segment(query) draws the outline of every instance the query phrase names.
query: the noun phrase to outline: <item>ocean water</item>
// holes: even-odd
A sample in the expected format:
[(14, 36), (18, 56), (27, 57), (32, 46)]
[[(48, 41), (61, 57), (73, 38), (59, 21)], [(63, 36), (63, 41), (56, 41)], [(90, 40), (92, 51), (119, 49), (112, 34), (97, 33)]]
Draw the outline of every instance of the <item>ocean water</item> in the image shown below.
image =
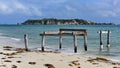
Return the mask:
[[(41, 47), (41, 38), (39, 34), (44, 32), (45, 31), (57, 31), (61, 28), (79, 29), (87, 29), (88, 35), (87, 34), (88, 41), (87, 39), (88, 52), (84, 51), (84, 43), (83, 37), (77, 37), (78, 41), (77, 40), (78, 53), (77, 53), (78, 55), (91, 56), (96, 56), (105, 57), (113, 60), (118, 61), (120, 62), (120, 44), (120, 26), (118, 25), (115, 26), (111, 25), (0, 25), (0, 45), (3, 46), (7, 46), (5, 45), (17, 47), (23, 47), (24, 49), (24, 34), (27, 34), (28, 36), (29, 41), (28, 46), (29, 49), (40, 49)], [(59, 37), (53, 36), (51, 37), (49, 36), (45, 37), (45, 48), (46, 50), (59, 51), (64, 53), (73, 54), (74, 54), (73, 38), (72, 36), (67, 37), (63, 37), (63, 41), (62, 48), (63, 49), (59, 50)], [(99, 47), (100, 49), (99, 38), (99, 34), (97, 32), (100, 30), (109, 30), (111, 31), (110, 38), (110, 44), (111, 46), (109, 52), (106, 46), (107, 44), (107, 35), (105, 34), (104, 33), (102, 37), (103, 39), (103, 43), (104, 47), (102, 51), (100, 53)]]

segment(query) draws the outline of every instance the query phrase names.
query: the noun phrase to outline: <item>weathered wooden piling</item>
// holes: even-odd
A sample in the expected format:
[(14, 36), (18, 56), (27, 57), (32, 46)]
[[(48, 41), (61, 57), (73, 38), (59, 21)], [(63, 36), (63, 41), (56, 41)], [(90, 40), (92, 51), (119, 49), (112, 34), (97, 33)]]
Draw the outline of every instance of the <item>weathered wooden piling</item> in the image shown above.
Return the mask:
[(77, 53), (77, 39), (76, 35), (73, 34), (73, 38), (74, 44), (74, 52)]
[(45, 35), (44, 37), (45, 31), (42, 36), (41, 45), (41, 50), (44, 51), (45, 39)]
[(102, 39), (102, 32), (101, 29), (99, 35), (100, 33), (100, 50), (104, 49), (103, 48)]
[(104, 49), (103, 48), (102, 39), (102, 34), (107, 34), (107, 47), (109, 51), (110, 45), (110, 30), (103, 30), (105, 31), (100, 30), (99, 32), (100, 38), (100, 50)]
[(107, 37), (107, 47), (110, 48), (110, 30), (108, 30)]
[(86, 52), (87, 50), (87, 34), (85, 34), (84, 37), (84, 48)]
[(59, 42), (59, 49), (63, 48), (62, 47), (62, 31), (60, 31)]
[(25, 34), (24, 37), (25, 49), (27, 52), (28, 50), (28, 46), (27, 48), (28, 44), (28, 41), (27, 34)]

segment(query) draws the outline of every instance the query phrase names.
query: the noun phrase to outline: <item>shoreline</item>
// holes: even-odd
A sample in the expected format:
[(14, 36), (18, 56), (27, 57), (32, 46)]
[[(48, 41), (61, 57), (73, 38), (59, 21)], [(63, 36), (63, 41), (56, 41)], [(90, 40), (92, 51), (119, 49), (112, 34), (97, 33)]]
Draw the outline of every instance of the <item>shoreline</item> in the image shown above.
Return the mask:
[(40, 50), (33, 50), (25, 51), (25, 49), (21, 48), (16, 48), (9, 46), (3, 46), (2, 48), (1, 46), (0, 55), (1, 60), (0, 63), (0, 68), (120, 68), (120, 63), (111, 61), (111, 60), (105, 58), (99, 57), (94, 58), (92, 57), (88, 57), (75, 55), (65, 54), (58, 52), (47, 51), (43, 52)]

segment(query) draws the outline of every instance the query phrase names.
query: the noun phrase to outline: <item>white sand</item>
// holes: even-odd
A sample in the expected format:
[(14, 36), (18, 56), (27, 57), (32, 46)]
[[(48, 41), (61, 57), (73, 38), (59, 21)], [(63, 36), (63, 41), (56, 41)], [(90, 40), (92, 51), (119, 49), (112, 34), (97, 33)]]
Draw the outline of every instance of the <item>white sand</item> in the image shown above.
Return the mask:
[[(120, 65), (118, 64), (113, 64), (112, 62), (108, 61), (107, 62), (102, 60), (97, 61), (97, 60), (92, 61), (94, 62), (90, 62), (91, 60), (92, 59), (88, 58), (82, 56), (72, 55), (68, 55), (59, 53), (47, 52), (43, 52), (35, 51), (27, 52), (17, 53), (17, 51), (10, 51), (0, 50), (0, 54), (1, 52), (0, 56), (1, 60), (0, 58), (0, 68), (49, 68), (47, 67), (51, 64), (52, 65), (54, 66), (52, 67), (48, 67), (50, 68), (111, 68), (120, 67)], [(45, 64), (48, 64), (48, 66), (45, 66)]]

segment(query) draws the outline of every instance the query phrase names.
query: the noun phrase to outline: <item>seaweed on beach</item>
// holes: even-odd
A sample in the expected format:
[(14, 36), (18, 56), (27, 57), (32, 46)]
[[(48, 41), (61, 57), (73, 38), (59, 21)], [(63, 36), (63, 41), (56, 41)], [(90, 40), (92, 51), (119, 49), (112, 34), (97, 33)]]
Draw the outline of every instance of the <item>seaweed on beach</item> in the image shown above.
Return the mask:
[(105, 58), (102, 58), (98, 57), (94, 60), (101, 61), (105, 61), (106, 62), (111, 61)]
[(78, 60), (70, 62), (76, 66), (80, 66), (80, 63), (78, 63)]
[(17, 68), (17, 66), (16, 65), (12, 65), (12, 68)]
[[(120, 63), (116, 62), (114, 62), (105, 58), (97, 57), (93, 59), (91, 58), (90, 57), (87, 61), (93, 64), (99, 64), (94, 62), (96, 61), (101, 62), (109, 63), (113, 65), (120, 65)], [(119, 66), (119, 68), (120, 68), (120, 67)]]
[(3, 50), (11, 51), (13, 47), (9, 46), (3, 46)]
[(43, 65), (49, 68), (56, 68), (51, 64), (45, 64)]
[(74, 66), (71, 64), (69, 64), (69, 66)]
[(34, 65), (37, 63), (35, 62), (29, 62), (29, 64)]
[(3, 58), (0, 59), (7, 59), (3, 57)]
[(72, 63), (68, 65), (70, 66), (74, 66), (72, 65), (77, 66), (77, 68), (81, 68), (80, 65), (79, 61), (77, 60), (69, 62)]
[(6, 62), (11, 62), (13, 61), (7, 60), (3, 61)]
[(16, 55), (18, 53), (3, 53), (3, 55), (9, 56)]
[(7, 58), (11, 59), (12, 58), (16, 58), (12, 56), (8, 56)]
[(114, 66), (116, 67), (112, 67), (115, 68), (120, 68), (120, 67)]
[(22, 53), (26, 50), (24, 48), (16, 48), (17, 53)]
[(21, 63), (23, 61), (16, 61), (17, 63)]
[(14, 47), (8, 46), (3, 46), (3, 48), (12, 48)]
[(0, 65), (0, 67), (6, 67), (6, 65)]
[(95, 61), (106, 62), (107, 62), (111, 61), (105, 58), (96, 57), (95, 59), (91, 59), (93, 58), (86, 60), (89, 61), (91, 63), (93, 63)]

